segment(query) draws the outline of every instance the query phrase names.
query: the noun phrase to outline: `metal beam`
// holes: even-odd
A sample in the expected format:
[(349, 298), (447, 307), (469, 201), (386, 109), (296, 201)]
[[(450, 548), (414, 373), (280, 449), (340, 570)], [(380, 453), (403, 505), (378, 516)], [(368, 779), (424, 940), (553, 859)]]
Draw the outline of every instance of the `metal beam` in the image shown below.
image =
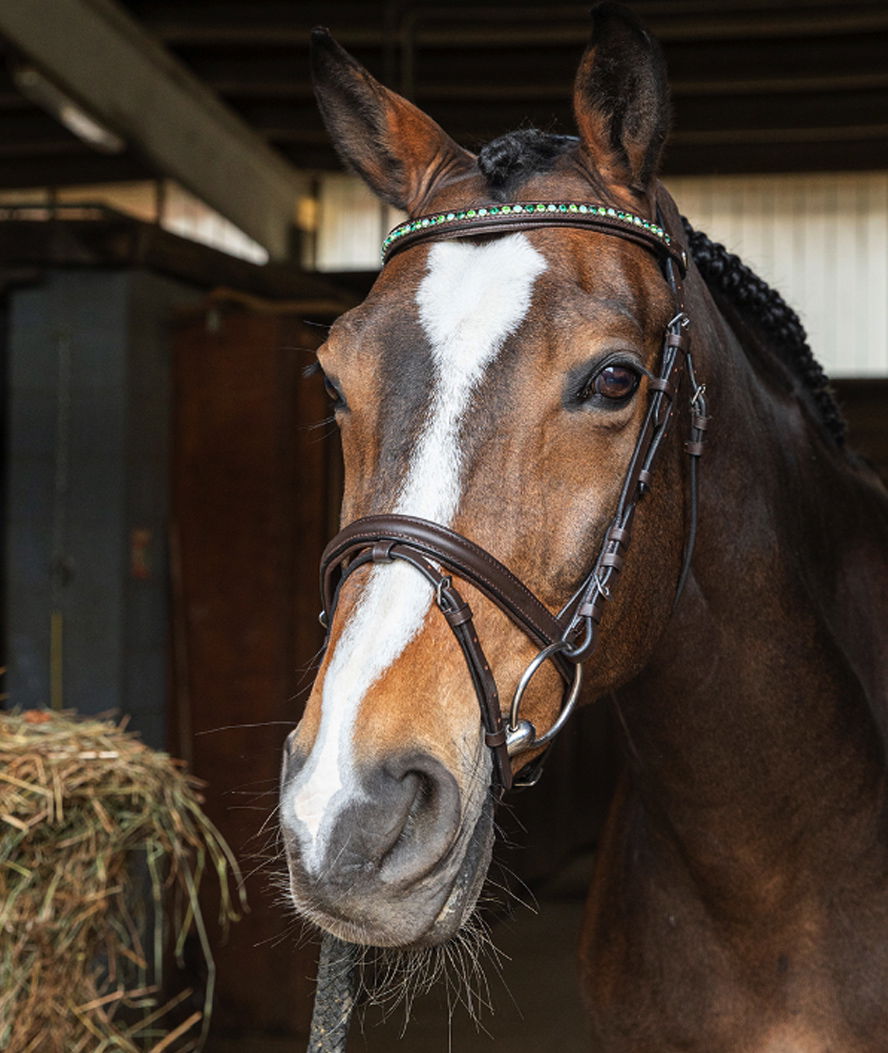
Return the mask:
[[(155, 2), (145, 9), (143, 20), (169, 45), (180, 47), (232, 44), (276, 47), (304, 46), (311, 26), (330, 23), (339, 42), (348, 48), (384, 47), (387, 31), (378, 5), (321, 2), (264, 2), (253, 7), (241, 1), (185, 6), (175, 2)], [(750, 35), (800, 35), (860, 31), (886, 24), (883, 0), (783, 0), (778, 6), (771, 0), (637, 0), (631, 4), (660, 39)], [(416, 41), (424, 47), (493, 47), (501, 43), (537, 43), (547, 38), (569, 44), (584, 43), (590, 34), (589, 3), (553, 4), (426, 4), (401, 5), (400, 24), (415, 24)], [(499, 26), (492, 37), (491, 25)]]
[[(262, 245), (274, 259), (287, 257), (296, 199), (304, 185), (300, 175), (112, 0), (1, 0), (0, 31), (18, 51), (99, 122), (124, 139), (161, 173), (177, 180)], [(57, 182), (53, 171), (47, 168), (46, 183)]]

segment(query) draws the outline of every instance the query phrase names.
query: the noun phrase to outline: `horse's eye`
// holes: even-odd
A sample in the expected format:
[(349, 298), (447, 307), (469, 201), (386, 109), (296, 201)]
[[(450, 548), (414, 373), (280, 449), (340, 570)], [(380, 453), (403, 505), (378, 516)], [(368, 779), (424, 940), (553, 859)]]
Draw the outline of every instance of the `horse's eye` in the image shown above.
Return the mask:
[(323, 382), (326, 393), (333, 404), (334, 409), (342, 409), (346, 408), (346, 402), (343, 394), (337, 383), (329, 378), (326, 374), (323, 374)]
[(636, 371), (626, 366), (612, 364), (605, 367), (597, 373), (593, 379), (586, 396), (590, 397), (593, 393), (606, 399), (618, 401), (626, 399), (632, 395), (639, 385), (640, 377)]

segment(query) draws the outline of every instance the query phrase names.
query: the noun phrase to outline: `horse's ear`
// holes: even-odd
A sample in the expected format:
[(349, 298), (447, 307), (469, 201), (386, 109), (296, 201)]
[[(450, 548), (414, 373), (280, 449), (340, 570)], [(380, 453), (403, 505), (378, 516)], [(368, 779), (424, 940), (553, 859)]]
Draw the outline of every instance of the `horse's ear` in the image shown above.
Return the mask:
[(592, 10), (593, 26), (592, 37), (581, 61), (574, 86), (574, 112), (583, 145), (594, 165), (609, 182), (621, 183), (640, 193), (644, 192), (657, 172), (661, 151), (669, 129), (670, 113), (666, 66), (660, 49), (633, 14), (620, 4), (600, 2)]
[(407, 100), (379, 83), (322, 28), (315, 28), (311, 36), (312, 72), (316, 96), (327, 129), (339, 154), (384, 200), (413, 214), (433, 187), (442, 178), (474, 167), (474, 156), (456, 144), (435, 122)]

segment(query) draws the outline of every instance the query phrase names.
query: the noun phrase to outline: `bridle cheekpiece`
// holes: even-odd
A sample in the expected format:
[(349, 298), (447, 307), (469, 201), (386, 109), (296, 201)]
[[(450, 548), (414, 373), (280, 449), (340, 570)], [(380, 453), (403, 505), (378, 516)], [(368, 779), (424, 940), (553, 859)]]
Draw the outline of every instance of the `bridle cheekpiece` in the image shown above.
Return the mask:
[[(697, 468), (708, 423), (704, 386), (697, 381), (691, 356), (682, 282), (688, 263), (686, 252), (668, 231), (659, 213), (655, 222), (610, 206), (585, 202), (517, 202), (442, 212), (413, 218), (395, 227), (383, 242), (383, 263), (417, 243), (497, 234), (547, 227), (572, 227), (603, 233), (639, 244), (657, 257), (673, 296), (674, 312), (666, 327), (657, 375), (648, 378), (648, 405), (617, 503), (594, 564), (574, 594), (557, 614), (553, 614), (511, 571), (480, 546), (444, 526), (415, 517), (392, 514), (365, 517), (349, 524), (328, 544), (321, 561), (322, 624), (329, 628), (343, 581), (362, 565), (400, 560), (409, 564), (430, 583), (438, 606), (461, 648), (479, 701), (485, 743), (491, 750), (496, 781), (505, 789), (537, 781), (540, 766), (531, 764), (513, 780), (511, 757), (548, 746), (567, 721), (580, 695), (583, 663), (595, 649), (599, 623), (626, 556), (636, 506), (651, 485), (653, 463), (674, 415), (676, 397), (686, 370), (690, 385), (690, 433), (684, 449), (690, 456), (690, 513), (682, 564), (675, 595), (676, 603), (689, 573), (696, 531), (697, 507)], [(469, 582), (511, 619), (539, 649), (521, 677), (504, 721), (496, 685), (475, 628), (471, 609), (452, 582), (455, 577)], [(522, 700), (536, 672), (549, 660), (566, 682), (560, 715), (542, 735), (520, 714)]]

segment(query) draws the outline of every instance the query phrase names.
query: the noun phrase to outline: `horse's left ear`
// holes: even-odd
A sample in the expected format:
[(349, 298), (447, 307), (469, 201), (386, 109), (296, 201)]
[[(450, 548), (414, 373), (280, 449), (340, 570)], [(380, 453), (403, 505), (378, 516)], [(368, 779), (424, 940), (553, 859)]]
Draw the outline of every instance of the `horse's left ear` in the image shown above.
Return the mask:
[(592, 8), (593, 32), (577, 73), (574, 90), (574, 112), (583, 145), (594, 165), (607, 181), (624, 185), (639, 193), (644, 193), (657, 172), (661, 151), (669, 130), (670, 112), (666, 66), (659, 46), (632, 13), (620, 4), (601, 3)]
[(322, 28), (315, 28), (311, 37), (312, 72), (316, 96), (327, 129), (340, 156), (386, 201), (414, 215), (432, 188), (444, 178), (475, 169), (474, 156), (454, 142), (434, 121), (406, 99), (379, 83)]

